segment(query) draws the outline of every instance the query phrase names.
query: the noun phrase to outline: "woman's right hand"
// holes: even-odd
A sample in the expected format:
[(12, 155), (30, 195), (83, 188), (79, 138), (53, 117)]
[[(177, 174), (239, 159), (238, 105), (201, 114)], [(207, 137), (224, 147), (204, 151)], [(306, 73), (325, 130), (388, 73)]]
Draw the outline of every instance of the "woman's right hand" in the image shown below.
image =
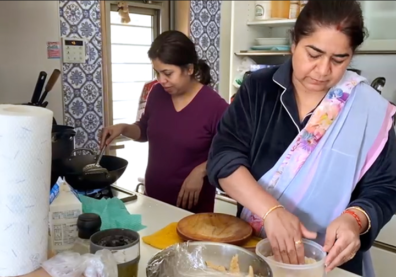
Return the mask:
[(110, 126), (104, 128), (102, 132), (101, 147), (107, 146), (116, 138), (122, 134), (127, 124), (119, 124)]
[(264, 222), (264, 228), (268, 239), (271, 245), (274, 257), (277, 261), (290, 264), (305, 264), (304, 246), (302, 242), (302, 238), (315, 239), (317, 235), (315, 232), (308, 231), (302, 224), (297, 217), (283, 208), (278, 208), (269, 213)]

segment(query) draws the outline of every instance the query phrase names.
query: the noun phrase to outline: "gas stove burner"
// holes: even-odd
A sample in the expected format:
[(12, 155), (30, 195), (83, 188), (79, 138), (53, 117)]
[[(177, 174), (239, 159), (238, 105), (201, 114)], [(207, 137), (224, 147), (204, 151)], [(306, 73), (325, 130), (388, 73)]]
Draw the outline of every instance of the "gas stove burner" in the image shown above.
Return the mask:
[(112, 192), (111, 187), (106, 187), (108, 188), (100, 189), (90, 190), (82, 191), (76, 190), (77, 193), (88, 197), (96, 199), (100, 199), (105, 198), (103, 199), (113, 198), (114, 196)]

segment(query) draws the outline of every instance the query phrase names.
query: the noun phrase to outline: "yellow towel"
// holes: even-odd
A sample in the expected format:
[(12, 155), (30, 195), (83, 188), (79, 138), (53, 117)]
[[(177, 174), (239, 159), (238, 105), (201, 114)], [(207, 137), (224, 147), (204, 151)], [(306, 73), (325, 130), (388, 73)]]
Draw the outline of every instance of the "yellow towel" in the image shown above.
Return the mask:
[[(162, 250), (177, 243), (184, 242), (177, 233), (177, 222), (174, 222), (162, 229), (149, 236), (142, 237), (143, 242), (155, 248)], [(261, 239), (257, 237), (253, 237), (241, 247), (248, 248), (254, 248)]]

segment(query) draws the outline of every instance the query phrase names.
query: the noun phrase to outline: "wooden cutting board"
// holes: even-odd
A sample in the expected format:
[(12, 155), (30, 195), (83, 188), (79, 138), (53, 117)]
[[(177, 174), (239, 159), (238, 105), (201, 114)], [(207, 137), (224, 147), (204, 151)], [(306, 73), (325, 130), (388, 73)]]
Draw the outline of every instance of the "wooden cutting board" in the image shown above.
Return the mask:
[(177, 227), (177, 231), (180, 237), (185, 240), (198, 241), (206, 241), (226, 243), (237, 245), (242, 245), (253, 235), (253, 229), (249, 224), (241, 219), (230, 215), (217, 213), (203, 213), (191, 215), (179, 221)]

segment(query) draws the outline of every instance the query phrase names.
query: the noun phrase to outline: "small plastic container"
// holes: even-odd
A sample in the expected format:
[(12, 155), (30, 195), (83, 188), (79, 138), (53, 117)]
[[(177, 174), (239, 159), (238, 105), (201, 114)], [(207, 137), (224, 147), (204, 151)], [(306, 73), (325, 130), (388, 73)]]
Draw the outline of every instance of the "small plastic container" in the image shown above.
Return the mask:
[(301, 265), (295, 265), (287, 264), (275, 261), (271, 256), (273, 255), (272, 250), (270, 243), (268, 239), (264, 239), (257, 244), (256, 249), (256, 254), (267, 262), (273, 272), (273, 277), (322, 277), (326, 276), (324, 263), (326, 255), (326, 253), (322, 250), (322, 246), (314, 242), (309, 240), (303, 239), (304, 251), (305, 257), (313, 259), (317, 261), (316, 263)]

